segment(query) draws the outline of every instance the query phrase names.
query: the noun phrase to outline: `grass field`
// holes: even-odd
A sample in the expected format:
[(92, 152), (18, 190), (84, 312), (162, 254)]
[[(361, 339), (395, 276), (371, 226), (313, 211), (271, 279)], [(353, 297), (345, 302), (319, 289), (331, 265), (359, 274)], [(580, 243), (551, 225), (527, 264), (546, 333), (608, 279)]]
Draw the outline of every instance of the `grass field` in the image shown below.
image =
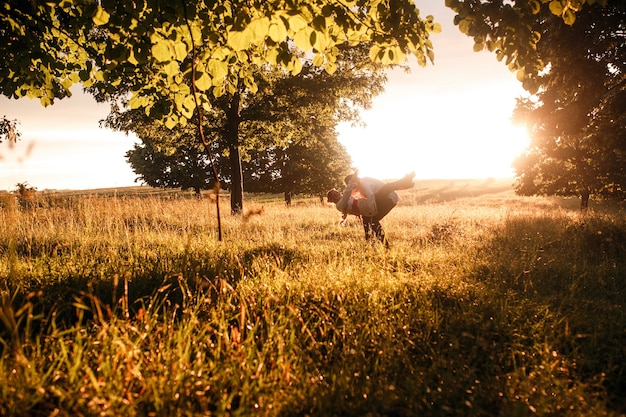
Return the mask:
[(514, 196), (507, 181), (418, 181), (414, 189), (401, 191), (401, 203), (383, 221), (392, 249), (364, 243), (362, 227), (354, 218), (341, 228), (339, 212), (315, 198), (298, 198), (287, 208), (279, 195), (246, 196), (246, 209), (262, 214), (222, 217), (224, 241), (218, 242), (214, 204), (183, 193), (160, 193), (144, 188), (76, 193), (43, 193), (23, 208), (4, 196), (0, 229), (0, 415), (75, 415), (358, 416), (621, 416), (626, 414), (626, 220), (623, 207), (599, 202), (582, 215), (575, 200)]

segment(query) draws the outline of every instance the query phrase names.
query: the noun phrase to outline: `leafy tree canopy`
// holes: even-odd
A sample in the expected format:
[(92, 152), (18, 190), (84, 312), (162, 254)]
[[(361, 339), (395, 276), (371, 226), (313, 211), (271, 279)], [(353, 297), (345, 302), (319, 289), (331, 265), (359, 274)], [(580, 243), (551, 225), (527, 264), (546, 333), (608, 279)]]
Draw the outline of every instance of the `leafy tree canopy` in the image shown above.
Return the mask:
[[(429, 35), (441, 30), (431, 15), (423, 19), (412, 0), (228, 0), (224, 1), (188, 0), (165, 2), (154, 0), (6, 0), (0, 8), (0, 50), (6, 64), (0, 68), (0, 94), (11, 97), (38, 97), (44, 106), (69, 95), (71, 86), (77, 82), (91, 89), (102, 100), (119, 91), (121, 86), (130, 93), (129, 102), (132, 108), (141, 108), (152, 117), (164, 121), (168, 127), (187, 123), (195, 108), (190, 79), (195, 77), (199, 103), (205, 109), (211, 106), (205, 94), (221, 95), (234, 92), (243, 84), (254, 92), (257, 88), (250, 66), (268, 64), (282, 67), (296, 74), (302, 69), (301, 53), (307, 53), (315, 64), (330, 73), (335, 71), (339, 45), (367, 43), (371, 60), (385, 64), (404, 63), (408, 54), (414, 55), (421, 66), (435, 58)], [(458, 13), (456, 20), (461, 31), (475, 38), (477, 50), (485, 47), (506, 58), (508, 64), (530, 88), (533, 78), (543, 68), (534, 52), (538, 37), (531, 27), (533, 16), (544, 6), (571, 24), (579, 7), (597, 0), (516, 0), (510, 1), (446, 0), (446, 5)]]
[(626, 98), (626, 3), (620, 0), (609, 0), (604, 8), (595, 5), (584, 8), (571, 26), (562, 25), (551, 14), (543, 13), (534, 28), (542, 34), (537, 50), (548, 65), (546, 71), (538, 78), (539, 90), (535, 97), (519, 100), (515, 116), (530, 128), (532, 139), (530, 149), (516, 160), (517, 177), (516, 188), (520, 194), (541, 194), (571, 196), (581, 196), (585, 208), (590, 195), (623, 199), (626, 194), (626, 117), (624, 113)]
[(547, 15), (556, 16), (559, 21), (571, 26), (576, 20), (577, 13), (581, 11), (585, 5), (606, 4), (606, 0), (513, 0), (509, 1), (459, 0), (445, 0), (445, 5), (457, 13), (454, 21), (461, 32), (474, 39), (474, 51), (487, 50), (496, 54), (497, 59), (504, 62), (528, 91), (537, 92), (538, 82), (537, 78), (544, 69), (547, 63), (537, 51), (537, 45), (543, 34), (534, 26)]
[(217, 96), (235, 93), (243, 83), (253, 92), (257, 89), (251, 68), (269, 64), (282, 67), (297, 75), (302, 69), (301, 53), (305, 51), (315, 64), (332, 74), (337, 68), (338, 45), (368, 43), (370, 59), (386, 64), (401, 63), (412, 53), (421, 65), (434, 58), (429, 34), (441, 30), (431, 17), (422, 19), (412, 0), (388, 0), (384, 1), (346, 0), (335, 1), (311, 0), (298, 2), (283, 0), (243, 1), (208, 1), (104, 0), (100, 1), (70, 0), (34, 1), (8, 0), (0, 10), (0, 47), (8, 65), (0, 69), (0, 93), (12, 97), (40, 97), (43, 105), (68, 95), (72, 84), (80, 82), (87, 87), (92, 87), (103, 98), (120, 91), (120, 86), (131, 92), (130, 107), (143, 109), (154, 119), (163, 119), (168, 127), (190, 120), (195, 108), (190, 79), (194, 74), (200, 103), (205, 109), (211, 106), (205, 94)]

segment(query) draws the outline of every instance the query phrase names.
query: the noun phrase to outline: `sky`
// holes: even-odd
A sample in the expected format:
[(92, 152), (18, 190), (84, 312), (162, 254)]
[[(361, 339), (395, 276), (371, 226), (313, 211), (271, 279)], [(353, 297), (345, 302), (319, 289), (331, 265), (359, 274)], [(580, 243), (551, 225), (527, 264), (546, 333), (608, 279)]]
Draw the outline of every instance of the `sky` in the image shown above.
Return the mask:
[[(443, 28), (442, 33), (431, 35), (435, 51), (435, 64), (420, 68), (411, 57), (411, 70), (408, 74), (402, 71), (390, 71), (384, 93), (375, 98), (372, 108), (360, 113), (365, 126), (338, 125), (339, 139), (346, 148), (360, 174), (385, 179), (397, 178), (414, 170), (417, 179), (513, 178), (512, 161), (529, 143), (525, 129), (510, 123), (516, 97), (524, 96), (524, 90), (511, 72), (489, 52), (473, 53), (473, 41), (459, 32), (452, 22), (454, 14), (443, 6), (443, 1), (417, 0), (422, 17), (432, 13)], [(135, 136), (100, 128), (99, 122), (109, 114), (109, 105), (98, 103), (75, 88), (72, 98), (55, 101), (54, 105), (44, 108), (35, 100), (24, 98), (17, 100), (0, 97), (0, 116), (18, 120), (22, 138), (16, 145), (0, 144), (0, 190), (14, 190), (17, 183), (26, 183), (39, 190), (89, 189), (137, 185), (134, 174), (125, 159), (125, 153), (132, 148), (137, 140)]]

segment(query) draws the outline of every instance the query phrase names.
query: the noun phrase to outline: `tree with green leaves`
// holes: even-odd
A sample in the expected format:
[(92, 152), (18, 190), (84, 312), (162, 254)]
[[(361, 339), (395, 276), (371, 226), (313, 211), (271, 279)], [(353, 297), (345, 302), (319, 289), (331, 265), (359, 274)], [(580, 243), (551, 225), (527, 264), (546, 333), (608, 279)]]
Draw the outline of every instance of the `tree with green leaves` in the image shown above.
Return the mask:
[(295, 194), (303, 194), (323, 196), (330, 189), (343, 183), (345, 176), (353, 171), (351, 158), (344, 146), (338, 140), (334, 126), (325, 126), (321, 125), (317, 127), (318, 132), (314, 133), (315, 140), (311, 140), (293, 143), (280, 147), (272, 147), (258, 151), (251, 152), (250, 160), (243, 163), (243, 172), (247, 191), (282, 193), (288, 196)]
[[(0, 93), (10, 97), (39, 97), (44, 105), (69, 95), (72, 84), (95, 87), (104, 97), (124, 84), (131, 93), (130, 106), (142, 109), (171, 126), (188, 121), (196, 108), (190, 80), (195, 77), (196, 98), (201, 106), (209, 105), (203, 93), (210, 90), (216, 95), (235, 92), (242, 82), (254, 88), (250, 64), (272, 64), (297, 73), (301, 68), (300, 55), (293, 50), (308, 52), (317, 66), (323, 67), (330, 73), (334, 72), (338, 45), (367, 43), (372, 60), (383, 63), (403, 64), (408, 54), (414, 55), (421, 66), (435, 58), (429, 34), (441, 30), (430, 15), (423, 19), (412, 0), (309, 0), (296, 2), (283, 0), (250, 1), (246, 0), (217, 1), (185, 0), (166, 2), (151, 0), (6, 0), (0, 10), (0, 49), (7, 65), (0, 68)], [(579, 7), (597, 0), (515, 0), (510, 2), (473, 0), (445, 0), (447, 6), (456, 11), (459, 28), (482, 45), (505, 57), (523, 79), (530, 79), (540, 71), (533, 49), (538, 40), (530, 25), (542, 6), (549, 5), (550, 11), (571, 24)]]
[(200, 196), (202, 190), (212, 189), (216, 181), (210, 168), (210, 163), (207, 159), (206, 154), (198, 145), (195, 140), (187, 143), (179, 142), (175, 148), (165, 149), (156, 145), (148, 138), (144, 138), (141, 144), (135, 144), (134, 148), (126, 153), (126, 158), (133, 170), (138, 176), (136, 181), (141, 181), (153, 187), (168, 188), (193, 189), (196, 196)]
[[(337, 67), (333, 74), (329, 74), (305, 59), (300, 73), (294, 75), (281, 69), (266, 67), (257, 68), (253, 79), (260, 89), (253, 95), (245, 87), (237, 94), (212, 97), (211, 112), (205, 113), (203, 129), (209, 143), (215, 147), (215, 157), (223, 162), (226, 157), (229, 170), (221, 168), (221, 181), (225, 182), (231, 193), (231, 211), (238, 214), (243, 208), (243, 172), (242, 161), (261, 157), (262, 152), (293, 152), (298, 148), (316, 151), (316, 147), (329, 147), (329, 140), (337, 141), (335, 126), (340, 122), (359, 122), (359, 109), (371, 107), (372, 99), (382, 91), (386, 78), (381, 66), (371, 63), (362, 44), (354, 47), (343, 47), (337, 61)], [(106, 125), (119, 130), (133, 131), (146, 143), (145, 152), (154, 153), (156, 143), (161, 150), (145, 164), (135, 159), (133, 163), (134, 167), (141, 166), (151, 173), (154, 167), (148, 168), (146, 164), (158, 162), (177, 160), (174, 150), (181, 150), (181, 146), (195, 146), (192, 142), (179, 137), (189, 130), (184, 127), (173, 129), (170, 135), (158, 128), (152, 120), (136, 110), (116, 110), (107, 118)], [(323, 159), (339, 158), (340, 149), (335, 146), (332, 153), (319, 149), (319, 162), (328, 167), (329, 162)], [(344, 168), (344, 176), (350, 169), (349, 162)], [(283, 175), (279, 180), (285, 182), (287, 177)], [(317, 185), (329, 183), (317, 180)], [(313, 172), (297, 174), (302, 177)], [(291, 170), (295, 168), (295, 163), (290, 163)]]
[(587, 208), (590, 196), (624, 199), (626, 195), (626, 70), (626, 3), (618, 0), (609, 0), (606, 6), (592, 5), (579, 10), (576, 21), (570, 26), (563, 25), (549, 13), (540, 14), (535, 28), (541, 35), (537, 51), (548, 66), (538, 79), (539, 90), (535, 96), (519, 100), (515, 117), (528, 126), (532, 136), (531, 147), (514, 162), (517, 172), (516, 191), (524, 195), (547, 195), (580, 196), (582, 208)]
[(79, 83), (94, 88), (105, 97), (118, 91), (121, 84), (129, 93), (130, 108), (141, 108), (170, 127), (187, 122), (196, 110), (196, 103), (200, 108), (210, 107), (209, 93), (215, 96), (235, 93), (244, 85), (255, 91), (253, 68), (266, 64), (282, 67), (296, 75), (302, 68), (301, 53), (308, 52), (315, 65), (333, 74), (340, 45), (366, 43), (372, 60), (386, 64), (404, 62), (408, 54), (413, 54), (423, 66), (433, 55), (429, 34), (440, 29), (431, 17), (422, 18), (411, 0), (366, 1), (344, 0), (338, 1), (310, 0), (299, 2), (280, 0), (251, 1), (237, 0), (220, 2), (196, 0), (164, 2), (153, 0), (80, 0), (27, 1), (8, 0), (0, 11), (0, 39), (7, 66), (0, 71), (0, 92), (11, 97), (41, 97), (43, 105), (68, 95), (72, 84)]
[(536, 92), (538, 87), (538, 78), (547, 64), (536, 47), (542, 38), (542, 32), (537, 27), (537, 22), (541, 22), (549, 14), (550, 19), (557, 22), (557, 28), (564, 25), (571, 26), (576, 21), (578, 13), (587, 5), (606, 4), (607, 0), (513, 0), (509, 1), (461, 0), (445, 0), (445, 5), (457, 13), (454, 22), (461, 32), (474, 39), (474, 52), (487, 50), (495, 54), (498, 60), (504, 62), (510, 71), (514, 72), (524, 88), (532, 93)]

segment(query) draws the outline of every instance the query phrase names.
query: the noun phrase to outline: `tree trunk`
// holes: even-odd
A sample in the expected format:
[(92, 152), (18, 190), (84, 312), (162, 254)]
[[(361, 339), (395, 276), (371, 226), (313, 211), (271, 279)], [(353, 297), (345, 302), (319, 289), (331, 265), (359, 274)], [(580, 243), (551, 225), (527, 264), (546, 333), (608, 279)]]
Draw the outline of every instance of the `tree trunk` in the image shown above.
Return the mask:
[(227, 140), (230, 156), (231, 180), (231, 214), (241, 214), (243, 211), (243, 180), (242, 169), (239, 146), (239, 126), (241, 121), (240, 114), (240, 94), (234, 94), (226, 115), (227, 117), (226, 142)]
[(231, 214), (241, 214), (243, 211), (243, 179), (240, 152), (239, 147), (231, 145), (229, 149), (230, 154), (231, 174)]
[(588, 208), (590, 193), (587, 191), (586, 191), (581, 194), (581, 201), (580, 208), (582, 211), (586, 211)]

